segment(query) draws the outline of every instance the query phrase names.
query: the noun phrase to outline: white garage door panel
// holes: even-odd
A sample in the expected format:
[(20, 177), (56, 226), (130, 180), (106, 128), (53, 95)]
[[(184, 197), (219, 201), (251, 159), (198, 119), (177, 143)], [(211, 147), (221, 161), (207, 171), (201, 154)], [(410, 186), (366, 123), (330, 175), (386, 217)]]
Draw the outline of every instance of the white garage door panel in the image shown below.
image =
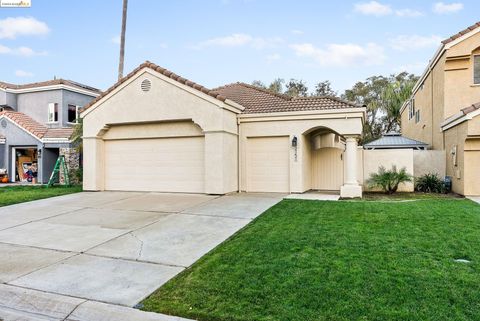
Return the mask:
[(254, 192), (289, 192), (289, 137), (260, 137), (258, 138), (248, 138), (247, 143), (247, 191)]
[(105, 146), (105, 190), (144, 191), (179, 192), (204, 193), (204, 137), (189, 137), (183, 138), (143, 139), (106, 141)]

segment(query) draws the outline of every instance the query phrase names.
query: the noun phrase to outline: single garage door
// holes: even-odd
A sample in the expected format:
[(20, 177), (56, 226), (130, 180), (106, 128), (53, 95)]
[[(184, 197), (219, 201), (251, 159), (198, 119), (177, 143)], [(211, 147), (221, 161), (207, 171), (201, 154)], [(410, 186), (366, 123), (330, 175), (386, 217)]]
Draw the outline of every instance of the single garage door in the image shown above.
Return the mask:
[(178, 192), (199, 193), (204, 193), (204, 137), (180, 137), (174, 138), (115, 140), (105, 142), (105, 190), (138, 191)]
[(247, 191), (252, 192), (289, 192), (289, 136), (283, 137), (256, 137), (247, 139), (247, 159), (246, 161)]

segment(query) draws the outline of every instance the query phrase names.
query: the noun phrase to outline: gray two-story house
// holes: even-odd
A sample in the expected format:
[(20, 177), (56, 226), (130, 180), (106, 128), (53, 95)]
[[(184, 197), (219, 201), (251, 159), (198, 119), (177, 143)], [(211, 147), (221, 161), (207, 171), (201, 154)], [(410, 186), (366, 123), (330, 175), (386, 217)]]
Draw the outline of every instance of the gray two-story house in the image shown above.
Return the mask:
[(77, 122), (79, 110), (100, 94), (98, 89), (67, 80), (58, 79), (48, 81), (21, 85), (17, 85), (0, 82), (0, 174), (7, 176), (10, 182), (30, 182), (47, 183), (53, 170), (56, 161), (60, 155), (65, 155), (69, 169), (78, 167), (79, 157), (77, 150), (72, 144), (71, 137), (73, 132), (73, 128)]

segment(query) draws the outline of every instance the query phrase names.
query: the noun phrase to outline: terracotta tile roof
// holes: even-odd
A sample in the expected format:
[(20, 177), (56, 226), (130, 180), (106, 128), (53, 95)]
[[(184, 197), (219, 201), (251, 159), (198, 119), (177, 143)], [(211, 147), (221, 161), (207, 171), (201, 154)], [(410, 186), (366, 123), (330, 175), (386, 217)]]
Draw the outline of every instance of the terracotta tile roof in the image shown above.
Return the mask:
[(476, 23), (463, 30), (452, 36), (442, 41), (443, 44), (447, 44), (459, 38), (465, 34), (479, 27), (480, 27), (480, 21)]
[(87, 109), (117, 88), (126, 81), (135, 75), (139, 71), (144, 68), (149, 68), (158, 72), (178, 82), (186, 85), (195, 89), (211, 96), (221, 101), (225, 101), (227, 99), (218, 93), (207, 88), (194, 82), (180, 76), (166, 69), (148, 61), (146, 61), (140, 65), (127, 75), (121, 79), (116, 83), (92, 101), (81, 110), (83, 111)]
[(153, 63), (146, 61), (120, 80), (83, 108), (82, 111), (86, 110), (117, 88), (126, 81), (132, 77), (143, 68), (150, 68), (172, 79), (209, 95), (221, 101), (231, 100), (245, 107), (244, 113), (263, 113), (293, 111), (319, 110), (332, 109), (362, 107), (359, 105), (345, 101), (335, 97), (314, 97), (294, 98), (281, 94), (276, 94), (264, 89), (243, 83), (236, 83), (220, 87), (213, 89), (209, 89), (196, 83), (179, 76), (172, 72)]
[(213, 90), (218, 92), (229, 99), (232, 100), (245, 107), (244, 113), (263, 113), (282, 112), (297, 111), (320, 110), (351, 108), (357, 108), (361, 106), (351, 102), (345, 101), (335, 97), (322, 96), (300, 97), (293, 98), (286, 95), (273, 93), (265, 89), (243, 83), (234, 83), (217, 88)]
[(65, 85), (80, 89), (91, 91), (100, 94), (101, 92), (99, 89), (69, 80), (61, 79), (50, 80), (46, 81), (33, 83), (18, 85), (4, 82), (0, 82), (0, 88), (7, 89), (26, 89), (42, 87), (48, 86), (59, 85)]
[(26, 130), (39, 139), (48, 138), (65, 138), (69, 139), (73, 132), (73, 128), (47, 128), (46, 126), (39, 123), (27, 115), (23, 113), (14, 111), (0, 111), (0, 117), (6, 117), (20, 126)]
[(68, 139), (72, 136), (73, 132), (73, 128), (51, 128), (50, 130), (49, 128), (43, 137), (45, 139), (54, 139), (63, 138)]
[(4, 116), (8, 118), (35, 136), (40, 139), (44, 136), (48, 129), (47, 127), (37, 122), (30, 117), (25, 114), (20, 112), (10, 111), (0, 111), (0, 117)]
[(465, 108), (461, 109), (461, 113), (462, 111), (464, 115), (466, 115), (479, 109), (480, 109), (480, 102), (473, 104), (472, 105)]

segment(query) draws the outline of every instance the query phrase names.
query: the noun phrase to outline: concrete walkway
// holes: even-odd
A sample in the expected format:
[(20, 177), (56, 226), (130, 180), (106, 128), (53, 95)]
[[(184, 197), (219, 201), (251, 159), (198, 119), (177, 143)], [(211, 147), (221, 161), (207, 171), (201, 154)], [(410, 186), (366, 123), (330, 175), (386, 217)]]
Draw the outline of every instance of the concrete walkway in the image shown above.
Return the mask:
[(340, 197), (339, 193), (337, 192), (330, 192), (312, 191), (311, 191), (299, 194), (291, 194), (284, 197), (286, 199), (291, 199), (310, 200), (331, 201), (338, 201)]
[(469, 199), (479, 204), (480, 204), (480, 197), (466, 197)]
[(0, 283), (0, 320), (86, 320), (182, 320), (177, 318), (142, 312), (131, 308), (163, 284), (211, 250), (264, 211), (281, 200), (284, 195), (272, 194), (238, 194), (222, 197), (187, 194), (104, 192), (100, 193), (80, 193), (0, 208)]

